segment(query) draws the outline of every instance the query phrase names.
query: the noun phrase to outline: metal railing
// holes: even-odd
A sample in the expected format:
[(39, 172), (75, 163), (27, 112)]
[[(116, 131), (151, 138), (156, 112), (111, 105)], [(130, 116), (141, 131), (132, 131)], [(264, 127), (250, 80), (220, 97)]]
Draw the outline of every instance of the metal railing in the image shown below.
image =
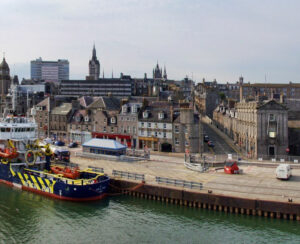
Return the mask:
[(276, 155), (272, 156), (268, 155), (258, 155), (257, 160), (260, 161), (266, 161), (279, 162), (285, 162), (300, 163), (300, 156), (284, 155)]
[(134, 173), (122, 171), (114, 170), (112, 172), (113, 176), (118, 176), (122, 178), (132, 179), (136, 180), (140, 180), (144, 181), (145, 179), (145, 175), (143, 174)]
[(189, 181), (174, 179), (167, 178), (163, 177), (156, 177), (156, 182), (159, 183), (163, 183), (168, 185), (181, 186), (186, 188), (195, 189), (193, 188), (199, 189), (203, 189), (203, 184), (201, 183)]
[(143, 158), (145, 159), (149, 159), (150, 157), (150, 152), (144, 150), (128, 149), (126, 151), (126, 156), (135, 157)]
[(88, 166), (88, 168), (93, 170), (95, 172), (104, 173), (104, 169), (102, 168), (92, 166)]

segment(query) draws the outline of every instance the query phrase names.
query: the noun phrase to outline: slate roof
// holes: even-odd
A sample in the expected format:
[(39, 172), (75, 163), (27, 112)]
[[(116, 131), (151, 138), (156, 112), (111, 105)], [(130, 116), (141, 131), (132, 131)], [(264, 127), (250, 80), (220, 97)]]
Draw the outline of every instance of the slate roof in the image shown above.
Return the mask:
[(114, 150), (119, 150), (127, 148), (126, 146), (114, 140), (108, 139), (104, 139), (94, 138), (86, 142), (81, 146), (86, 147), (92, 147)]
[(51, 114), (60, 115), (67, 115), (72, 109), (72, 104), (70, 103), (63, 103), (63, 104), (54, 108), (51, 112)]
[(81, 106), (85, 108), (87, 107), (97, 99), (96, 97), (86, 96), (82, 96), (84, 97), (79, 98), (79, 102)]
[(118, 98), (114, 97), (99, 97), (87, 107), (90, 109), (94, 109), (101, 108), (107, 110), (119, 110), (120, 108), (120, 100)]

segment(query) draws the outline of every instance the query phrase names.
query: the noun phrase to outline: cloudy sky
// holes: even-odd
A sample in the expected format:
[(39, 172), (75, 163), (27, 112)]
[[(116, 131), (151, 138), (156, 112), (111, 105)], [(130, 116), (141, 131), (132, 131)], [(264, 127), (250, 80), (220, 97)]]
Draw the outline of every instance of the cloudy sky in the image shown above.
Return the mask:
[(40, 57), (46, 60), (68, 59), (70, 63), (70, 79), (84, 78), (88, 71), (88, 61), (91, 57), (94, 42), (101, 65), (101, 77), (104, 68), (105, 77), (111, 77), (112, 69), (115, 77), (122, 73), (141, 78), (145, 72), (150, 76), (153, 68), (157, 61), (162, 65), (166, 65), (169, 79), (181, 79), (187, 75), (200, 82), (204, 76), (208, 80), (216, 79), (220, 82), (235, 82), (241, 74), (245, 77), (245, 81), (262, 82), (300, 82), (300, 1), (295, 0), (162, 0), (26, 0), (0, 0), (0, 53), (4, 52), (12, 74), (30, 78), (30, 60)]

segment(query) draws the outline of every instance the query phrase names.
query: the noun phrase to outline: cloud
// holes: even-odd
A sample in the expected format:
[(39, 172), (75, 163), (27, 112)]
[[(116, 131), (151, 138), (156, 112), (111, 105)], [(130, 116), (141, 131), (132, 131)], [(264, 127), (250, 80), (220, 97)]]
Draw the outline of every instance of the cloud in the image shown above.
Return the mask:
[[(204, 77), (211, 79), (215, 78), (220, 81), (235, 81), (241, 73), (249, 80), (257, 82), (263, 81), (266, 73), (272, 78), (272, 82), (300, 81), (300, 74), (298, 70), (300, 58), (299, 33), (300, 18), (298, 12), (300, 2), (289, 0), (285, 1), (269, 0), (256, 1), (230, 0), (226, 1), (214, 0), (209, 1), (157, 0), (100, 0), (77, 1), (71, 0), (42, 0), (2, 0), (0, 4), (2, 11), (0, 18), (2, 32), (0, 36), (0, 51), (5, 51), (10, 64), (19, 63), (27, 64), (29, 69), (30, 60), (40, 57), (47, 60), (52, 59), (67, 58), (70, 62), (71, 78), (84, 78), (88, 71), (87, 65), (90, 57), (93, 41), (96, 45), (98, 57), (106, 74), (111, 74), (112, 68), (117, 75), (121, 72), (140, 77), (146, 72), (149, 74), (158, 59), (161, 65), (166, 64), (169, 78), (181, 79), (187, 74), (200, 80)], [(23, 69), (15, 65), (18, 72), (28, 75)]]

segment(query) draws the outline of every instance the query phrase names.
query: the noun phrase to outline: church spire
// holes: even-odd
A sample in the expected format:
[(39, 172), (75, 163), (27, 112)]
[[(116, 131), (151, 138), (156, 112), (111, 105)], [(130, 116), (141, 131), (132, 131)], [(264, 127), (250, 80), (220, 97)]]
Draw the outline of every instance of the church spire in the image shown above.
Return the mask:
[(92, 55), (93, 59), (97, 59), (96, 54), (96, 50), (95, 45), (94, 43), (93, 48)]

